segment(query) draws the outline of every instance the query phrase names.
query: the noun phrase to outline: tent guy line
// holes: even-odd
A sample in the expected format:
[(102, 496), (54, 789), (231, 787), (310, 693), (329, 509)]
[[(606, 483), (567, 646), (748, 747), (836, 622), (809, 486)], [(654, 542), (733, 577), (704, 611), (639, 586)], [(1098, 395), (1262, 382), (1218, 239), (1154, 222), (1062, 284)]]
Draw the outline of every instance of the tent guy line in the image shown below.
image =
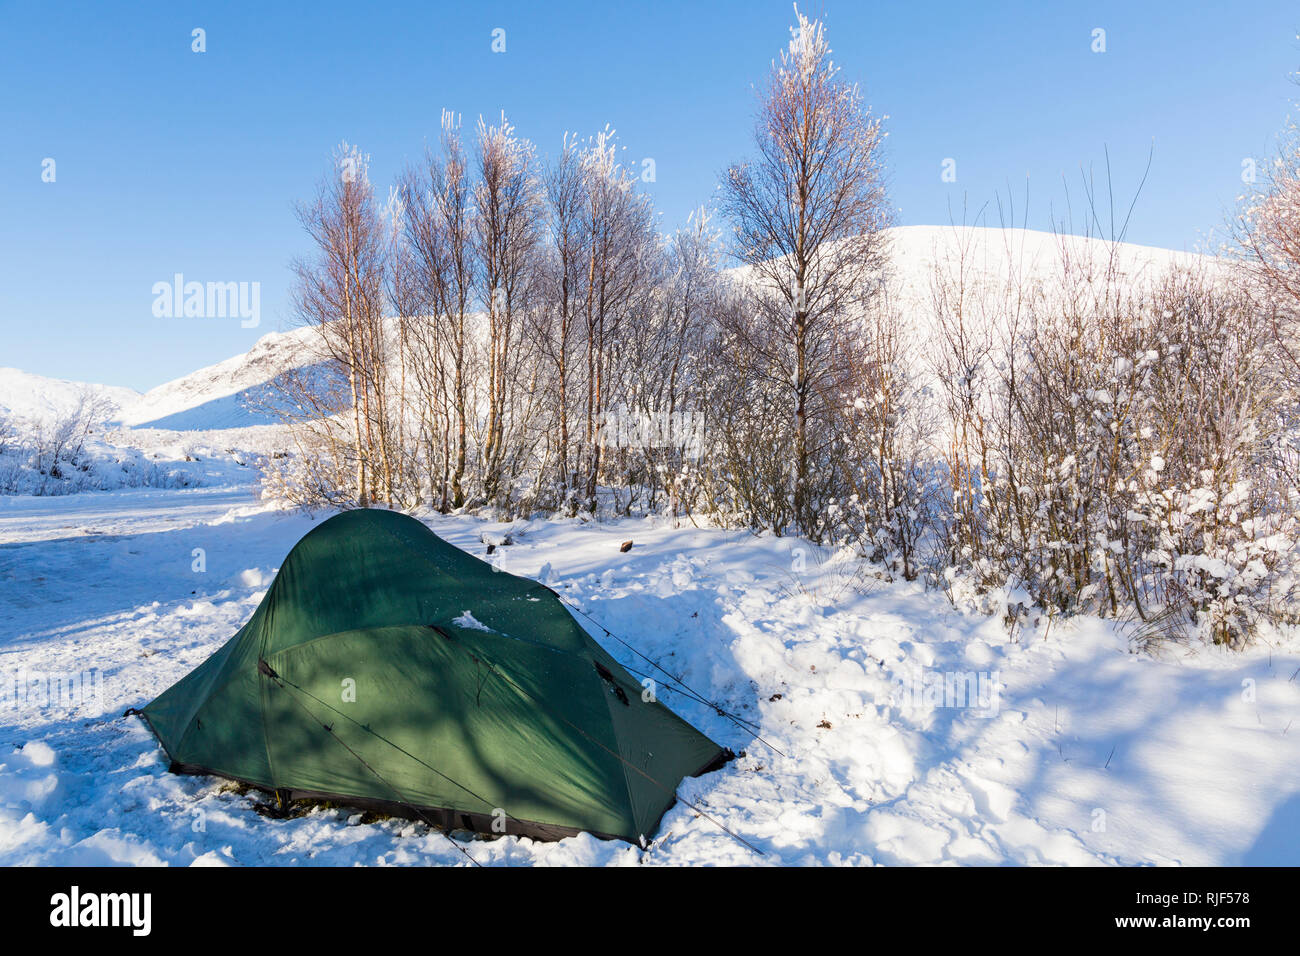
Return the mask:
[[(757, 725), (726, 710), (718, 703), (704, 696), (689, 685), (682, 679), (648, 656), (638, 650), (627, 641), (611, 631), (576, 604), (569, 601), (553, 589), (542, 585), (568, 608), (578, 613), (604, 632), (609, 637), (617, 641), (671, 679), (665, 685), (687, 697), (712, 708), (718, 715), (729, 719), (777, 754), (783, 757), (788, 756), (761, 736)], [(631, 672), (643, 677), (652, 677), (648, 673), (623, 665)], [(681, 686), (673, 686), (674, 682)]]

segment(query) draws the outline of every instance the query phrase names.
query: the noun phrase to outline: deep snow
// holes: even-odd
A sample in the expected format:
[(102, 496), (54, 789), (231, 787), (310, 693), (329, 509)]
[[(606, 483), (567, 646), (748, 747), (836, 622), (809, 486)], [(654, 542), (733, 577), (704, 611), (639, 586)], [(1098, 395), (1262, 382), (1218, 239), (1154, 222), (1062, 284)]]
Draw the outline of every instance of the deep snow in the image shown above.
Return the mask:
[[(527, 864), (1300, 863), (1300, 648), (1171, 649), (1158, 658), (1131, 653), (1121, 632), (1103, 621), (1031, 622), (1010, 640), (1002, 618), (956, 611), (942, 594), (876, 578), (871, 567), (821, 556), (805, 542), (638, 518), (594, 525), (567, 519), (495, 524), (472, 516), (424, 516), (435, 531), (479, 557), (510, 533), (490, 558), (511, 572), (543, 578), (574, 604), (726, 708), (754, 723), (779, 754), (710, 709), (659, 686), (664, 700), (718, 741), (746, 754), (721, 771), (683, 783), (681, 794), (764, 852), (758, 856), (680, 803), (668, 813), (648, 850), (582, 836), (551, 844), (459, 836), (472, 857), (486, 864)], [(295, 819), (269, 819), (219, 778), (172, 776), (152, 735), (123, 709), (145, 704), (223, 643), (251, 615), (284, 555), (314, 520), (258, 503), (250, 484), (98, 493), (0, 502), (0, 864), (468, 864), (442, 834), (403, 820), (366, 823), (348, 810), (319, 810)], [(75, 704), (15, 698), (12, 681), (19, 671), (29, 676), (89, 674)], [(647, 665), (595, 629), (609, 652), (640, 671)], [(971, 696), (941, 683), (953, 675), (975, 679)]]

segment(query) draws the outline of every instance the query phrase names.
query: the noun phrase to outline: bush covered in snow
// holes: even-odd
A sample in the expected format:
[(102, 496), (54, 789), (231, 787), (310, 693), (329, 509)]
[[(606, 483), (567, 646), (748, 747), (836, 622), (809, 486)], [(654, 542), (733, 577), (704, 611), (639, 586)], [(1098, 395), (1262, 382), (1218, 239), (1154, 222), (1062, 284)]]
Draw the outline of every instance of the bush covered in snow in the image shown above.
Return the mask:
[(1274, 450), (1291, 426), (1280, 412), (1292, 395), (1285, 377), (1277, 375), (1276, 346), (1263, 311), (1240, 286), (1202, 274), (1174, 273), (1134, 283), (1121, 282), (1112, 263), (1079, 263), (1066, 250), (1059, 285), (1016, 289), (979, 347), (971, 348), (959, 293), (938, 296), (949, 347), (942, 360), (953, 435), (946, 458), (951, 508), (939, 527), (948, 566), (965, 570), (987, 585), (1015, 579), (1046, 609), (1128, 616), (1149, 625), (1184, 615), (1216, 642), (1239, 644), (1262, 615), (1290, 614), (1292, 608), (1296, 501)]
[(38, 420), (0, 419), (0, 495), (59, 495), (127, 487), (182, 488), (201, 484), (200, 473), (176, 461), (153, 461), (143, 450), (109, 441), (104, 419), (111, 409), (87, 391), (70, 411)]

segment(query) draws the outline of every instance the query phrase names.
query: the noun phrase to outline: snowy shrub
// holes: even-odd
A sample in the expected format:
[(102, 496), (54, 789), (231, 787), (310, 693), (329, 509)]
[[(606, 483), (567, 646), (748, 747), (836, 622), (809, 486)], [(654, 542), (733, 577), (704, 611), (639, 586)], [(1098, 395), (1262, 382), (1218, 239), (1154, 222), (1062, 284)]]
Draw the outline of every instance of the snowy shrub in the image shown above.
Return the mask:
[(915, 329), (908, 329), (901, 314), (882, 300), (870, 312), (863, 331), (864, 346), (841, 408), (839, 434), (833, 448), (833, 468), (845, 497), (827, 505), (827, 518), (834, 537), (856, 543), (867, 556), (892, 568), (910, 580), (917, 576), (928, 561), (922, 550), (931, 535), (936, 497), (942, 493), (942, 474), (931, 452), (937, 424), (932, 395), (922, 381), (920, 337)]
[(1015, 304), (977, 355), (961, 355), (960, 335), (950, 345), (949, 367), (966, 362), (968, 374), (948, 380), (949, 406), (957, 412), (950, 460), (952, 511), (946, 530), (950, 560), (993, 587), (1014, 576), (1042, 606), (1058, 611), (1088, 611), (1146, 621), (1177, 605), (1207, 638), (1232, 645), (1244, 641), (1262, 615), (1275, 616), (1285, 606), (1296, 523), (1295, 502), (1277, 467), (1274, 442), (1288, 427), (1276, 412), (1286, 393), (1271, 372), (1277, 361), (1266, 318), (1249, 296), (1226, 281), (1182, 272), (1134, 284), (1121, 281), (1112, 263), (1073, 262), (1066, 253), (1059, 286), (1016, 289)]
[(121, 482), (106, 468), (104, 445), (96, 438), (113, 407), (88, 389), (81, 393), (73, 407), (63, 414), (40, 420), (0, 422), (0, 494), (56, 495), (120, 486)]

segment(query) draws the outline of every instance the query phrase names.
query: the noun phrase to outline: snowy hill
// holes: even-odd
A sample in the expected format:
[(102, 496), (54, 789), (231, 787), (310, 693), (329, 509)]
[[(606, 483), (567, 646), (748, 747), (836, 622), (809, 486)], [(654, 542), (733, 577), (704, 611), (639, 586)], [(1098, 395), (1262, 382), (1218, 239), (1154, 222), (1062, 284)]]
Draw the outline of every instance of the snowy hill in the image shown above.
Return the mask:
[(107, 414), (114, 414), (136, 402), (141, 396), (134, 389), (69, 381), (42, 376), (11, 368), (0, 368), (0, 417), (39, 422), (72, 415), (84, 398), (103, 402)]
[[(1041, 281), (1060, 274), (1064, 256), (1075, 263), (1102, 266), (1113, 257), (1121, 282), (1132, 283), (1153, 279), (1171, 267), (1215, 266), (1216, 257), (1130, 243), (1113, 243), (1098, 239), (1016, 228), (917, 225), (893, 227), (883, 232), (888, 249), (887, 290), (893, 300), (903, 305), (928, 307), (935, 265), (942, 262), (947, 273), (961, 268), (963, 277), (977, 288), (1003, 285), (1010, 280)], [(733, 273), (743, 278), (749, 267), (738, 267)]]
[(310, 363), (309, 346), (313, 331), (305, 328), (283, 333), (271, 333), (258, 340), (250, 350), (152, 389), (132, 403), (124, 406), (118, 420), (121, 425), (184, 431), (215, 430), (274, 424), (275, 418), (260, 406), (262, 388), (282, 369)]
[(1112, 243), (1096, 239), (1031, 230), (967, 226), (904, 226), (887, 230), (891, 273), (888, 290), (900, 305), (928, 307), (936, 263), (942, 263), (946, 273), (955, 274), (960, 268), (962, 276), (977, 289), (990, 291), (1014, 280), (1041, 281), (1060, 275), (1064, 257), (1076, 264), (1097, 269), (1107, 264), (1113, 255), (1118, 279), (1127, 286), (1152, 281), (1171, 268), (1215, 267), (1221, 261), (1214, 257), (1128, 243)]
[(144, 393), (126, 387), (65, 381), (10, 368), (0, 368), (0, 417), (44, 424), (74, 414), (84, 397), (100, 403), (98, 420), (130, 428), (147, 428), (182, 432), (219, 430), (274, 424), (276, 419), (260, 406), (260, 391), (280, 370), (312, 362), (307, 348), (313, 333), (307, 328), (284, 333), (271, 333), (258, 340), (250, 350), (151, 389)]

